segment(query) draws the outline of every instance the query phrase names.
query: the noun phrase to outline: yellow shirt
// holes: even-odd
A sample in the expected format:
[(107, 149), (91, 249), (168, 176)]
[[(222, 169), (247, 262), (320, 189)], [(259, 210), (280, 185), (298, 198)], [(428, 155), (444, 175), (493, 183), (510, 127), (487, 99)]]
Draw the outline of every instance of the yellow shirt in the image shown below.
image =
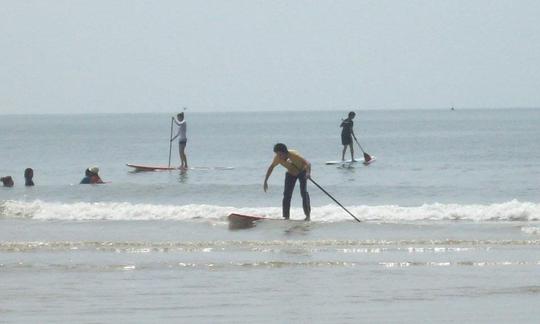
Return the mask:
[(286, 168), (291, 175), (296, 176), (302, 171), (306, 170), (307, 164), (303, 161), (305, 161), (303, 157), (297, 152), (293, 150), (288, 150), (289, 154), (287, 159), (285, 160), (280, 159), (278, 154), (276, 154), (272, 162), (272, 166), (274, 167), (280, 164)]

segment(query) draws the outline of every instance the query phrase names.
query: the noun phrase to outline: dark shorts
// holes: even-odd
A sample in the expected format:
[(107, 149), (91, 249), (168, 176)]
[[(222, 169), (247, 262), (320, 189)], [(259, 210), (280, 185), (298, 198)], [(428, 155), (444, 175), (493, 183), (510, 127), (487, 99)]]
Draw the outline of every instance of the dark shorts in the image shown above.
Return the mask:
[(183, 140), (180, 140), (179, 143), (181, 145), (186, 145), (187, 141), (187, 139)]
[(342, 145), (348, 145), (352, 144), (352, 135), (350, 134), (343, 134), (342, 132), (341, 137)]

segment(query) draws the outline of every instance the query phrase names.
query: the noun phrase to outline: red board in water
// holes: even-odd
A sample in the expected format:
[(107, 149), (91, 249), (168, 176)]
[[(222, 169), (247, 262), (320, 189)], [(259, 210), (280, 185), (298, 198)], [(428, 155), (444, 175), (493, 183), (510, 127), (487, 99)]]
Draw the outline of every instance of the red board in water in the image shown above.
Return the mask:
[[(161, 171), (182, 170), (188, 170), (185, 168), (178, 167), (158, 166), (145, 165), (131, 164), (126, 164), (126, 165), (135, 169), (134, 171), (136, 172), (149, 171)], [(205, 171), (221, 171), (232, 170), (235, 168), (233, 167), (226, 167), (222, 166), (210, 167), (204, 167), (200, 166), (198, 167), (193, 167), (189, 168), (189, 170)]]
[(178, 167), (158, 166), (141, 165), (131, 164), (126, 164), (126, 165), (135, 169), (135, 171), (162, 171), (173, 170), (177, 170), (179, 169)]
[(229, 229), (238, 229), (249, 228), (255, 226), (254, 222), (258, 221), (268, 219), (264, 217), (244, 215), (233, 213), (228, 216), (229, 224)]

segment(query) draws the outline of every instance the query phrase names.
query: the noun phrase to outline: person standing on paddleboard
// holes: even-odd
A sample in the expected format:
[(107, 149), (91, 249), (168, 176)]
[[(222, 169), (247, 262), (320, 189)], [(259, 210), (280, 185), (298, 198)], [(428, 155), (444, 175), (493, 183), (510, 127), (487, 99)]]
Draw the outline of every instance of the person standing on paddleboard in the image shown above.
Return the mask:
[(350, 148), (351, 156), (351, 162), (354, 162), (353, 135), (354, 137), (353, 124), (353, 120), (355, 116), (355, 112), (351, 111), (346, 119), (342, 121), (340, 126), (342, 129), (341, 135), (341, 139), (343, 147), (342, 156), (342, 161), (345, 161), (345, 154), (348, 146)]
[(180, 169), (188, 169), (188, 165), (187, 158), (185, 151), (186, 146), (187, 142), (187, 135), (186, 137), (187, 130), (187, 126), (186, 122), (184, 118), (184, 113), (182, 112), (177, 114), (177, 118), (173, 119), (175, 123), (178, 127), (178, 131), (176, 135), (172, 139), (171, 137), (171, 142), (178, 137), (179, 141), (179, 152), (181, 163)]
[(293, 150), (288, 150), (286, 145), (282, 143), (276, 143), (273, 150), (276, 154), (272, 162), (267, 171), (264, 182), (263, 188), (265, 192), (268, 190), (268, 186), (267, 182), (274, 168), (279, 164), (280, 164), (287, 169), (285, 177), (285, 185), (282, 206), (282, 212), (283, 218), (288, 219), (290, 218), (290, 204), (295, 184), (297, 180), (299, 180), (304, 214), (305, 214), (305, 220), (309, 222), (311, 209), (309, 195), (307, 191), (307, 179), (309, 179), (311, 175), (311, 164), (297, 152)]

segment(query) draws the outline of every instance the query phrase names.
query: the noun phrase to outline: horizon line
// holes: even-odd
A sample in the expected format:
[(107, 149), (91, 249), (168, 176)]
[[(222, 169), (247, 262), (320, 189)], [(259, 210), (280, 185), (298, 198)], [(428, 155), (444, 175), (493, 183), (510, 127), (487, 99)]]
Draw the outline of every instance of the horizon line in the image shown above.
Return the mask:
[[(536, 109), (540, 108), (540, 107), (461, 107), (449, 106), (451, 107), (437, 108), (363, 108), (365, 109), (344, 108), (339, 110), (333, 109), (315, 109), (307, 110), (299, 109), (291, 110), (279, 109), (257, 110), (256, 111), (239, 109), (226, 111), (220, 110), (187, 110), (186, 113), (215, 113), (219, 114), (230, 113), (261, 113), (284, 112), (302, 113), (303, 112), (331, 112), (338, 111), (338, 112), (355, 110), (356, 111), (402, 111), (443, 111), (476, 110), (506, 110), (515, 109), (519, 110)], [(0, 116), (48, 115), (115, 115), (162, 114), (167, 114), (172, 112), (155, 112), (150, 111), (146, 112), (51, 112), (29, 113), (6, 113), (0, 112)]]

